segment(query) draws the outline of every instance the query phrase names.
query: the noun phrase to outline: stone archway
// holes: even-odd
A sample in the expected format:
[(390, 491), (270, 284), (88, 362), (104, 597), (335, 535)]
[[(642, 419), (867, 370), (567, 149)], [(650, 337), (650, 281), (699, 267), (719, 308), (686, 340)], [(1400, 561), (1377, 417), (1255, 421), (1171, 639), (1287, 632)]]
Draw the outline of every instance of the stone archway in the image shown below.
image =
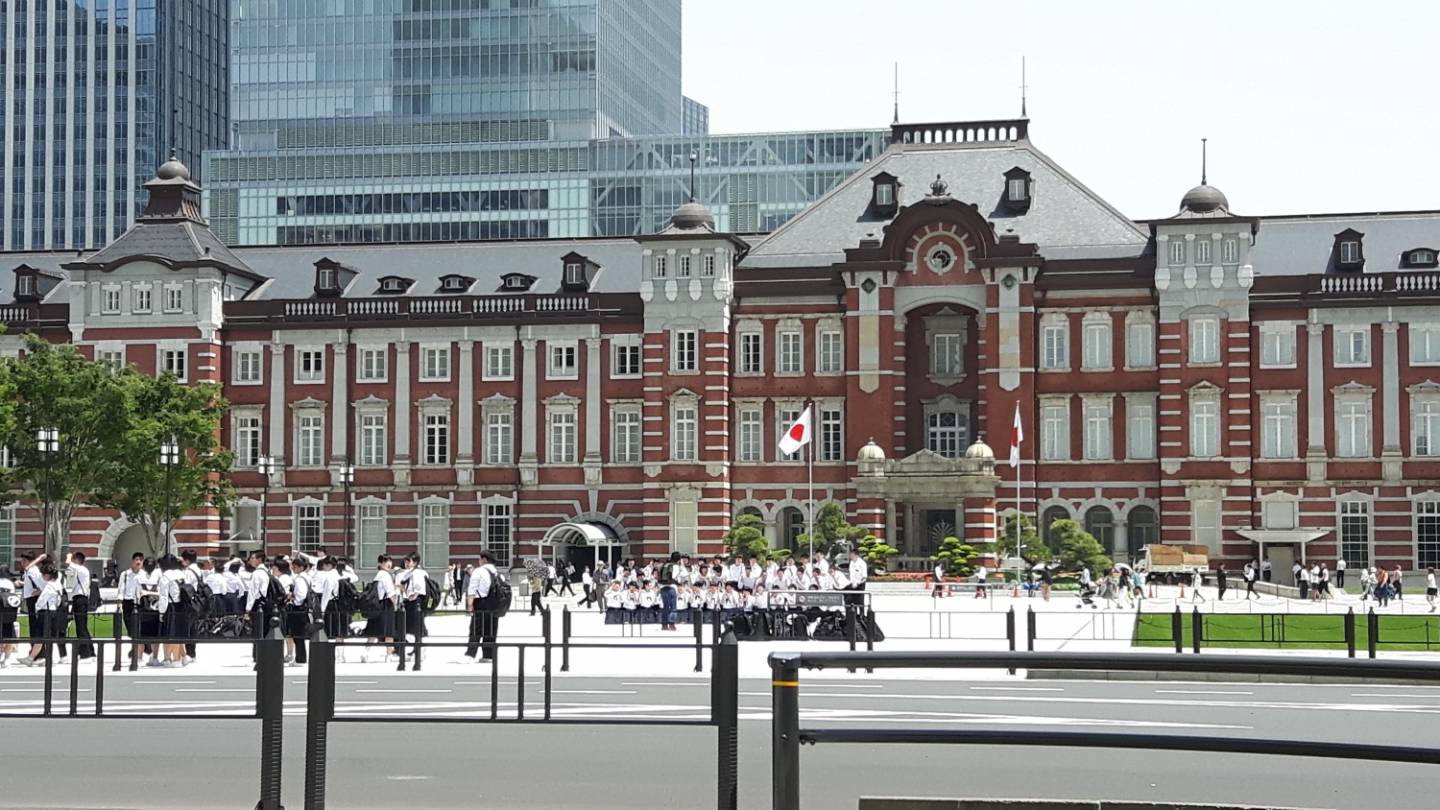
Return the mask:
[(119, 567), (123, 569), (133, 554), (137, 552), (143, 553), (147, 556), (154, 556), (150, 544), (149, 538), (143, 526), (122, 516), (114, 520), (104, 533), (98, 546), (97, 557), (101, 560), (114, 560)]

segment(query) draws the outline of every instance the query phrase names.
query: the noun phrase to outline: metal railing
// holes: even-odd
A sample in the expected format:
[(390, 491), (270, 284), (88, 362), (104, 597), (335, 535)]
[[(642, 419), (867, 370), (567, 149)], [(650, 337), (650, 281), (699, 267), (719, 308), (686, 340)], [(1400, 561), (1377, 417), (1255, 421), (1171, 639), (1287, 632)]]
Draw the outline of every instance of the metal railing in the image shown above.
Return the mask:
[(1440, 748), (1248, 737), (1008, 729), (941, 729), (801, 728), (799, 720), (799, 689), (802, 669), (983, 669), (1108, 670), (1153, 672), (1267, 674), (1409, 680), (1440, 683), (1440, 663), (1252, 656), (1196, 656), (1174, 655), (1115, 656), (1111, 654), (1010, 652), (930, 653), (776, 653), (768, 657), (772, 674), (772, 810), (800, 810), (800, 745), (826, 743), (1060, 746), (1303, 756), (1430, 764), (1440, 764)]

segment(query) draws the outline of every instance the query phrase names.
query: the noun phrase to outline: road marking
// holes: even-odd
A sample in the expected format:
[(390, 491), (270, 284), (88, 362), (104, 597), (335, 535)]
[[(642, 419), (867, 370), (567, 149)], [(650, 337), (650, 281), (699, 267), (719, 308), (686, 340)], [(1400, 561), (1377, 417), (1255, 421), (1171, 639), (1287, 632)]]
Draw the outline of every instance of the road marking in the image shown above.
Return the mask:
[(422, 781), (431, 779), (433, 777), (420, 775), (392, 775), (386, 777), (387, 780), (392, 781)]
[(1350, 697), (1372, 697), (1397, 698), (1440, 699), (1440, 693), (1418, 694), (1382, 693), (1352, 693)]
[(227, 693), (254, 694), (256, 690), (252, 688), (236, 689), (238, 688), (183, 688), (173, 690), (178, 693)]
[(1063, 692), (1064, 688), (1054, 687), (1017, 687), (995, 686), (972, 686), (968, 688), (977, 691), (1013, 691), (1036, 692)]
[(173, 686), (190, 685), (204, 685), (215, 684), (217, 681), (209, 680), (185, 681), (164, 681), (151, 679), (135, 680), (134, 684)]
[(690, 682), (621, 682), (621, 686), (658, 686), (681, 687), (710, 687), (710, 682), (706, 679), (697, 679), (696, 681)]
[(634, 690), (552, 690), (552, 694), (561, 695), (634, 695), (638, 693)]
[[(6, 688), (0, 690), (0, 692), (27, 693), (40, 693), (45, 690), (42, 688), (24, 688), (16, 689)], [(58, 693), (63, 693), (68, 691), (68, 687), (61, 687), (53, 690)], [(79, 688), (78, 692), (90, 692), (90, 688)]]
[(1253, 695), (1254, 691), (1234, 691), (1212, 690), (1168, 690), (1156, 689), (1154, 694), (1183, 694), (1206, 695)]
[(447, 694), (453, 691), (449, 689), (356, 689), (355, 693), (373, 693), (396, 694)]

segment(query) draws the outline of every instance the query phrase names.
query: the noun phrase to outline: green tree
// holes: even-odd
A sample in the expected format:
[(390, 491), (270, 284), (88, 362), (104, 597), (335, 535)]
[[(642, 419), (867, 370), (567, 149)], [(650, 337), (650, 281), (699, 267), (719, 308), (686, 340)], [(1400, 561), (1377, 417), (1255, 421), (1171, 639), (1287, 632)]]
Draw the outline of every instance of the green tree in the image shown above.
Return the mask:
[[(116, 378), (125, 396), (126, 417), (105, 459), (105, 475), (95, 493), (96, 504), (118, 510), (144, 529), (152, 556), (166, 553), (166, 527), (184, 515), (210, 506), (226, 514), (233, 493), (228, 475), (234, 454), (219, 445), (221, 422), (228, 407), (217, 384), (184, 385), (168, 374), (155, 378), (127, 370)], [(166, 466), (162, 460), (162, 446), (172, 443), (179, 451), (174, 463)]]
[(737, 515), (730, 529), (722, 540), (728, 554), (749, 557), (767, 556), (771, 551), (764, 530), (764, 521), (758, 516), (747, 512)]
[[(1043, 541), (1036, 530), (1034, 522), (1028, 516), (1020, 515), (1020, 557), (1027, 563), (1031, 565), (1041, 562), (1047, 562), (1054, 557), (1054, 553)], [(1016, 514), (1006, 515), (1004, 532), (994, 545), (997, 554), (1002, 561), (1016, 556)]]
[(956, 576), (968, 576), (974, 572), (974, 559), (979, 556), (980, 552), (975, 546), (968, 544), (956, 537), (947, 537), (942, 542), (936, 554), (932, 556), (931, 560), (943, 563), (945, 574)]
[[(86, 359), (71, 345), (53, 345), (29, 334), (22, 355), (0, 364), (0, 395), (6, 403), (0, 411), (0, 444), (10, 450), (11, 466), (7, 483), (14, 489), (19, 501), (36, 509), (44, 526), (45, 550), (57, 555), (68, 543), (69, 523), (79, 505), (91, 502), (108, 472), (107, 460), (128, 416), (125, 396), (114, 375), (105, 367)], [(41, 430), (55, 442), (41, 441)]]
[(1094, 575), (1107, 574), (1113, 564), (1100, 542), (1073, 520), (1063, 519), (1054, 521), (1051, 525), (1052, 535), (1058, 540), (1062, 569), (1076, 571), (1088, 566)]
[(882, 573), (886, 570), (889, 558), (899, 554), (900, 550), (888, 544), (864, 530), (854, 530), (859, 532), (860, 536), (854, 537), (852, 547), (858, 550), (862, 558), (866, 560), (873, 570), (878, 573)]

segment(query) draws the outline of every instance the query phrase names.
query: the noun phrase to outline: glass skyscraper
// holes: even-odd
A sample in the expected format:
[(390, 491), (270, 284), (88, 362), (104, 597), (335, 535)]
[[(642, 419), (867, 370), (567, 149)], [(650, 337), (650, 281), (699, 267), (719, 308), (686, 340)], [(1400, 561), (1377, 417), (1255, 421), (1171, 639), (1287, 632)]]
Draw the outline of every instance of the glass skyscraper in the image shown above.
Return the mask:
[(0, 65), (0, 130), (3, 134), (3, 208), (0, 212), (0, 247), (6, 250), (95, 248), (107, 243), (123, 232), (145, 203), (142, 186), (172, 147), (190, 166), (200, 167), (202, 150), (226, 145), (229, 118), (227, 58), (228, 45), (227, 0), (0, 0), (0, 35), (4, 44)]

